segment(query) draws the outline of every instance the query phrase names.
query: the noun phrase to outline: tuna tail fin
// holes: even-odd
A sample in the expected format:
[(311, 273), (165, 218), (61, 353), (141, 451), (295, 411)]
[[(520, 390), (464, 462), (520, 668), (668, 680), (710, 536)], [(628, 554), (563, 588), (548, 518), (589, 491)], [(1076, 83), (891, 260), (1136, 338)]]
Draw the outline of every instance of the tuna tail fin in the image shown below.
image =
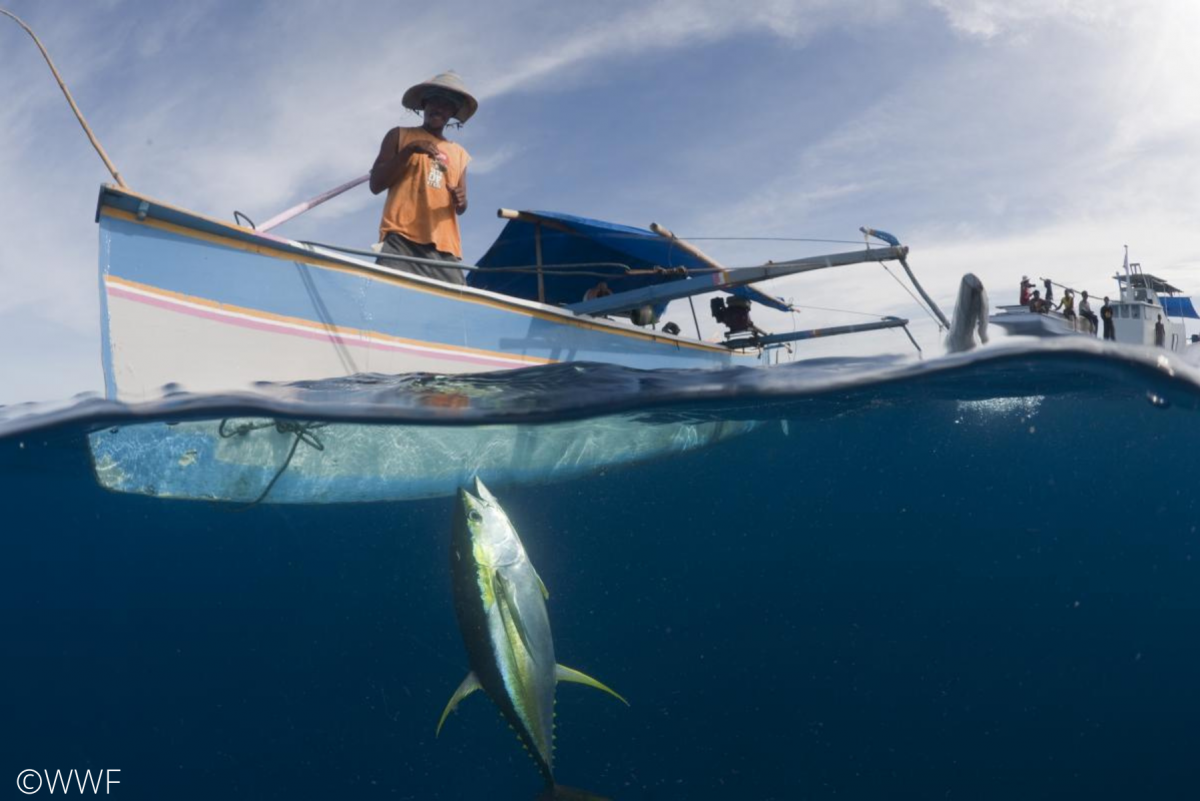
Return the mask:
[(556, 677), (557, 681), (561, 682), (565, 681), (583, 684), (605, 692), (611, 695), (619, 700), (627, 706), (630, 706), (627, 700), (610, 688), (599, 681), (583, 673), (559, 664), (556, 667)]
[(537, 801), (611, 801), (608, 798), (577, 789), (555, 784), (546, 788), (542, 794), (538, 796)]

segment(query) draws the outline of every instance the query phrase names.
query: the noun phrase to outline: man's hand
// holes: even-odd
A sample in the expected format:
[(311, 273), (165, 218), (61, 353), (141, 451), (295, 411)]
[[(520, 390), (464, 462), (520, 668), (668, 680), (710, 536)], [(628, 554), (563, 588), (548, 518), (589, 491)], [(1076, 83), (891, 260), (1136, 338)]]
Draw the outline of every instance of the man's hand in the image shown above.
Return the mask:
[(421, 153), (437, 159), (441, 152), (437, 145), (430, 141), (425, 140), (413, 142), (405, 146), (404, 150), (407, 151), (406, 158), (417, 153)]
[(461, 185), (448, 187), (454, 202), (456, 213), (461, 214), (465, 212), (467, 205), (466, 188)]

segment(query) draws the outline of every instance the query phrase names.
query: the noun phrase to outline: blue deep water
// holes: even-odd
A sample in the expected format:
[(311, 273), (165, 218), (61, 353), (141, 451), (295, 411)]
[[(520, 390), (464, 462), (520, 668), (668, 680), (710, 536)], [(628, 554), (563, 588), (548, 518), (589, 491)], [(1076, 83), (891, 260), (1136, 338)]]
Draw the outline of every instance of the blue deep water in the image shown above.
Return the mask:
[[(431, 483), (403, 499), (336, 503), (360, 490), (405, 495), (403, 463), (366, 459), (363, 442), (421, 443), (428, 434), (460, 437), (430, 465), (487, 475), (551, 593), (548, 605), (559, 661), (598, 677), (630, 700), (629, 708), (579, 684), (558, 687), (556, 772), (560, 781), (617, 799), (1186, 799), (1200, 794), (1200, 542), (1196, 493), (1200, 446), (1200, 379), (1194, 369), (1147, 351), (1063, 344), (999, 348), (924, 363), (828, 359), (765, 371), (647, 373), (585, 365), (473, 377), (365, 377), (205, 398), (177, 392), (138, 408), (87, 398), (52, 407), (0, 408), (0, 637), (4, 643), (0, 762), (5, 798), (21, 770), (120, 770), (113, 799), (533, 799), (541, 789), (535, 766), (482, 693), (466, 699), (435, 739), (437, 717), (468, 669), (453, 610), (448, 563), (452, 500)], [(617, 433), (562, 472), (563, 443), (602, 429)], [(221, 473), (220, 448), (265, 455), (261, 463)], [(638, 430), (668, 434), (633, 460), (620, 446)], [(297, 423), (214, 436), (221, 419)], [(520, 447), (502, 459), (471, 461), (509, 435)], [(301, 428), (325, 449), (295, 439)], [(277, 474), (293, 443), (295, 461)]]

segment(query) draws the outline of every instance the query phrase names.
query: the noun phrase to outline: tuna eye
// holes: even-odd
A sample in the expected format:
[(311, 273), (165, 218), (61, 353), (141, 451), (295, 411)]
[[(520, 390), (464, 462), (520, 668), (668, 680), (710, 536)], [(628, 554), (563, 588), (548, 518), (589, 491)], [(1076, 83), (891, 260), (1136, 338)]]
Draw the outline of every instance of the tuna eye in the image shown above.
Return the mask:
[(479, 523), (482, 521), (482, 517), (480, 513), (476, 510), (473, 509), (468, 512), (467, 516), (469, 521), (473, 523)]

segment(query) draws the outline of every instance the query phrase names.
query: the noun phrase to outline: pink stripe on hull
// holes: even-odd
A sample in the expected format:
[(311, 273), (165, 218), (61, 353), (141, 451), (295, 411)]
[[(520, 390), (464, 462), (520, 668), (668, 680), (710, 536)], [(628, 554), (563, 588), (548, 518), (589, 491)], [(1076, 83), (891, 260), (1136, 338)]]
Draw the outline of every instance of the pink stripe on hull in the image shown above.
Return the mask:
[(348, 339), (338, 334), (324, 333), (282, 325), (259, 319), (249, 319), (220, 313), (158, 297), (153, 297), (130, 291), (122, 287), (105, 283), (108, 295), (122, 298), (174, 312), (250, 329), (354, 347), (385, 351), (409, 353), (457, 362), (514, 368), (522, 365), (518, 362), (496, 359), (451, 351), (438, 350), (435, 345), (430, 345), (433, 353), (415, 347), (369, 339), (364, 340)]

